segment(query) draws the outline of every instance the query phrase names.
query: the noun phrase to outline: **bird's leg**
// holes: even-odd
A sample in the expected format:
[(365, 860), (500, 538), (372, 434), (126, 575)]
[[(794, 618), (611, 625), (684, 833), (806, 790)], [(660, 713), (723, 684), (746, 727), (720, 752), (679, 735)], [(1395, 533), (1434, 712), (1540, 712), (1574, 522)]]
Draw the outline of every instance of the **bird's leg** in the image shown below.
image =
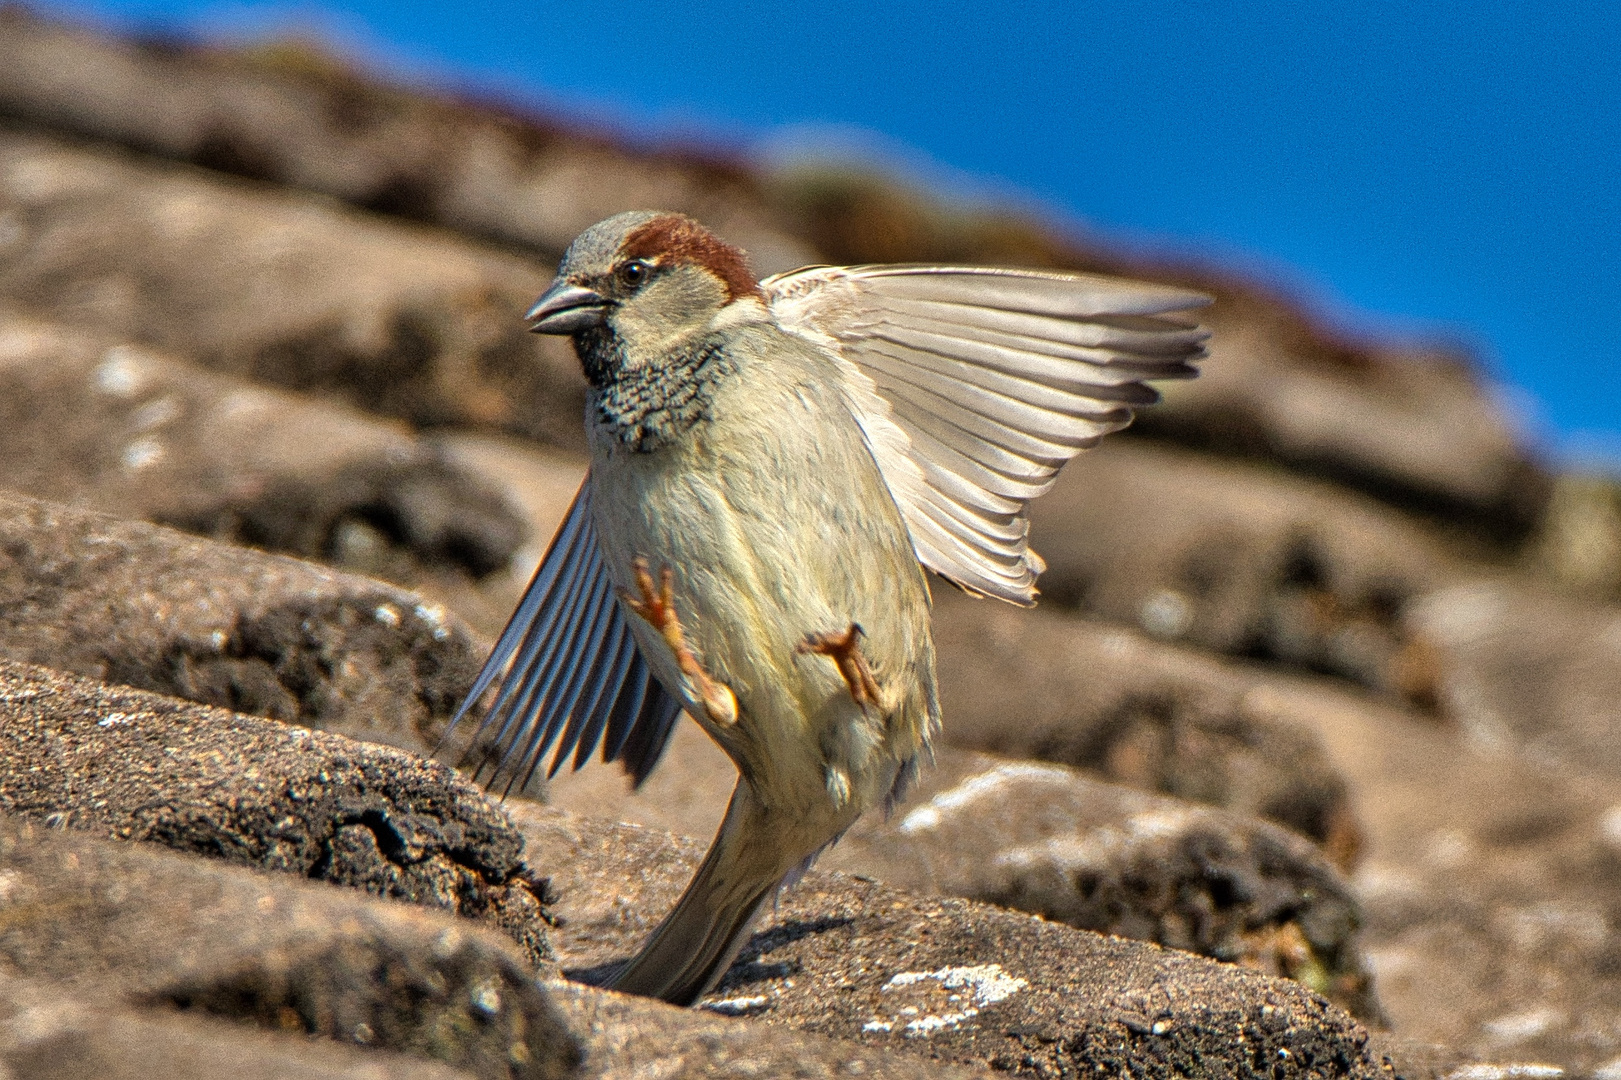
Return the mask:
[(847, 685), (852, 698), (859, 707), (883, 710), (880, 689), (870, 667), (861, 651), (859, 642), (865, 631), (853, 621), (844, 631), (808, 634), (795, 649), (800, 653), (813, 653), (828, 656), (834, 663)]
[(621, 601), (658, 631), (673, 653), (679, 669), (695, 689), (709, 719), (719, 726), (728, 727), (737, 723), (738, 709), (736, 698), (730, 688), (710, 677), (688, 645), (673, 603), (673, 572), (668, 566), (661, 568), (657, 589), (646, 558), (638, 556), (632, 561), (639, 596), (633, 596), (626, 590), (618, 590)]

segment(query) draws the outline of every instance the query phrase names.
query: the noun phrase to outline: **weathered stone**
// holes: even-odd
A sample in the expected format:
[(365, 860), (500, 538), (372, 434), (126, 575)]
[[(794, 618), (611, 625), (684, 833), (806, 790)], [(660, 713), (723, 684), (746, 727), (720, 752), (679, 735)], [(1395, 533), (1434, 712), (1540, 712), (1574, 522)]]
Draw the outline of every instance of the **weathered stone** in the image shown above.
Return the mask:
[(1438, 696), (1443, 712), (1460, 726), (1468, 738), (1483, 746), (1518, 750), (1539, 759), (1560, 761), (1584, 770), (1621, 778), (1621, 608), (1566, 597), (1504, 577), (1466, 580), (1427, 595), (1407, 610), (1406, 623), (1411, 633), (1431, 643), (1438, 657)]
[(790, 1031), (716, 1015), (703, 1010), (681, 1009), (651, 1000), (603, 991), (573, 983), (549, 984), (549, 993), (585, 1046), (586, 1057), (579, 1080), (757, 1080), (762, 1076), (817, 1080), (856, 1076), (893, 1080), (989, 1080), (990, 1071), (926, 1060), (877, 1046)]
[(223, 707), (422, 751), (431, 750), (482, 661), (482, 647), (458, 619), (412, 592), (287, 558), (194, 538), (167, 529), (0, 492), (0, 656)]
[[(1254, 708), (1313, 726), (1354, 788), (1368, 836), (1368, 856), (1352, 880), (1364, 914), (1363, 945), (1394, 1032), (1407, 1040), (1440, 1044), (1447, 1052), (1503, 1071), (1478, 1076), (1552, 1076), (1551, 1066), (1579, 1076), (1621, 1063), (1621, 958), (1617, 949), (1617, 912), (1621, 910), (1621, 782), (1578, 767), (1481, 746), (1388, 706), (1315, 684), (1277, 680), (1254, 696)], [(1544, 1071), (1509, 1071), (1515, 1065), (1540, 1065)]]
[(68, 328), (9, 310), (0, 312), (0, 487), (314, 558), (407, 580), (429, 574), (477, 576), (505, 567), (524, 538), (522, 522), (489, 484), (447, 460), (438, 448), (398, 427), (353, 411), (215, 375), (110, 337)]
[(206, 171), (77, 145), (0, 127), (0, 297), (55, 319), (186, 358), (215, 370), (307, 393), (321, 393), (358, 407), (428, 425), (455, 423), (504, 428), (534, 438), (582, 446), (583, 379), (568, 342), (529, 334), (520, 316), (550, 279), (549, 267), (454, 236), (369, 215), (299, 194), (223, 178)]
[(1210, 354), (1197, 380), (1167, 388), (1164, 403), (1140, 414), (1140, 431), (1200, 447), (1288, 464), (1292, 469), (1353, 486), (1387, 501), (1511, 545), (1525, 539), (1547, 503), (1548, 477), (1516, 419), (1509, 415), (1477, 362), (1454, 346), (1350, 343), (1342, 336), (1301, 321), (1282, 297), (1250, 291), (1214, 305), (1205, 320), (1212, 331)]
[[(786, 1027), (1029, 1076), (1130, 1072), (1151, 1075), (1194, 1073), (1255, 1077), (1390, 1075), (1388, 1068), (1367, 1054), (1367, 1033), (1344, 1014), (1297, 984), (1155, 946), (1105, 937), (972, 902), (912, 897), (877, 884), (813, 871), (769, 915), (719, 988), (699, 1006)], [(659, 831), (580, 818), (521, 802), (512, 809), (534, 856), (552, 872), (564, 921), (555, 939), (561, 961), (583, 977), (602, 977), (632, 951), (673, 902), (699, 861), (700, 846)]]
[(36, 1080), (76, 1080), (87, 1076), (112, 1080), (216, 1080), (224, 1075), (240, 1080), (466, 1080), (470, 1074), (439, 1063), (375, 1049), (364, 1050), (327, 1040), (311, 1040), (302, 1033), (268, 1033), (213, 1018), (179, 1015), (165, 1010), (90, 1003), (58, 983), (0, 977), (0, 1061), (8, 1076)]
[(488, 483), (525, 524), (527, 543), (515, 553), (505, 570), (480, 579), (475, 590), (446, 591), (439, 578), (422, 586), (438, 595), (484, 637), (493, 642), (507, 622), (569, 508), (586, 473), (587, 461), (583, 456), (504, 435), (462, 431), (435, 434), (434, 441), (446, 461)]
[(482, 1078), (563, 1077), (579, 1062), (580, 1048), (541, 985), (510, 943), (471, 924), (409, 905), (382, 903), (348, 892), (139, 845), (122, 844), (8, 819), (0, 821), (0, 878), (5, 884), (5, 919), (0, 924), (0, 951), (9, 975), (60, 984), (69, 1000), (185, 1010), (401, 1052), (450, 1064)]
[[(1023, 910), (1080, 928), (1154, 942), (1297, 979), (1363, 1018), (1378, 1020), (1378, 1006), (1354, 936), (1358, 918), (1355, 898), (1320, 849), (1302, 837), (1259, 820), (1108, 784), (1061, 765), (1002, 759), (942, 745), (906, 800), (890, 815), (868, 814), (818, 860), (821, 868), (867, 877), (918, 894), (956, 896)], [(675, 830), (679, 835), (706, 838), (715, 832), (736, 774), (733, 765), (694, 724), (680, 724), (660, 766), (640, 789), (631, 789), (619, 769), (595, 764), (552, 780), (545, 795), (549, 805), (581, 815)]]
[(1528, 552), (1530, 569), (1570, 595), (1589, 600), (1621, 601), (1621, 479), (1599, 474), (1570, 473), (1555, 478), (1547, 509)]
[(546, 886), (523, 862), (523, 840), (503, 813), (451, 769), (436, 762), (337, 736), (245, 717), (136, 690), (114, 687), (0, 660), (0, 812), (124, 840), (146, 841), (247, 866), (332, 882), (489, 921), (501, 927), (543, 967), (549, 959), (545, 912)]
[(367, 208), (427, 221), (558, 255), (578, 231), (620, 210), (658, 207), (691, 213), (750, 249), (763, 274), (815, 262), (803, 244), (772, 228), (754, 178), (739, 164), (693, 151), (636, 151), (561, 123), (503, 108), (427, 96), (358, 75), (306, 45), (286, 44), (243, 50), (210, 49), (175, 41), (137, 43), (75, 30), (8, 8), (0, 31), (0, 114), (260, 179), (321, 192)]
[(869, 814), (820, 860), (823, 868), (872, 877), (913, 893), (962, 897), (1020, 910), (1080, 928), (1165, 945), (1300, 981), (1367, 1021), (1381, 1017), (1355, 937), (1360, 918), (1352, 891), (1317, 847), (1296, 834), (1256, 819), (1100, 782), (1065, 766), (1004, 759), (945, 748), (892, 819)]
[(1229, 654), (1270, 659), (1346, 677), (1374, 689), (1433, 705), (1432, 672), (1425, 642), (1411, 638), (1400, 619), (1406, 602), (1454, 575), (1456, 560), (1436, 538), (1403, 515), (1362, 496), (1264, 466), (1225, 461), (1140, 440), (1114, 440), (1079, 458), (1062, 473), (1053, 491), (1032, 505), (1031, 542), (1050, 567), (1039, 581), (1046, 599), (1132, 624), (1155, 636)]
[(1265, 676), (1128, 630), (1043, 610), (1025, 611), (990, 601), (975, 601), (939, 589), (935, 618), (945, 742), (959, 747), (1073, 765), (1118, 783), (1273, 819), (1321, 843), (1340, 868), (1354, 865), (1361, 835), (1344, 780), (1309, 729), (1251, 707), (1250, 696)]

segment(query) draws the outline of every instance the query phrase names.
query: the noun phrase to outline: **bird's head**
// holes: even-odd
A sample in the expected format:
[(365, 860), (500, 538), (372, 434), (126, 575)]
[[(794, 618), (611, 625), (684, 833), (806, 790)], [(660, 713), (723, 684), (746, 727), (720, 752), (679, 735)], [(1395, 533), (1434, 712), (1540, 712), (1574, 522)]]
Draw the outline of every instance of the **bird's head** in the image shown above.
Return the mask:
[(762, 295), (741, 250), (722, 241), (696, 221), (675, 213), (636, 211), (618, 214), (586, 229), (567, 249), (555, 280), (526, 315), (535, 333), (572, 335), (587, 378), (597, 387), (618, 378), (624, 368), (642, 368), (680, 351), (715, 326), (718, 316), (738, 302), (757, 303)]

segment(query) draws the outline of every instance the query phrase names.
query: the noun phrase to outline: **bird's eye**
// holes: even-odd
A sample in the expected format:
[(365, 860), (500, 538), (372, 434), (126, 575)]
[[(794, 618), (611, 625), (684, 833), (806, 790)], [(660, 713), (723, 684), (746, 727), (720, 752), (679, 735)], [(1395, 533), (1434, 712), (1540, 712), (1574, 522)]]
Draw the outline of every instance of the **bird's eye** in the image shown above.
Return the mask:
[(638, 287), (646, 281), (649, 275), (650, 267), (646, 262), (639, 260), (632, 260), (621, 265), (617, 271), (617, 277), (622, 285), (632, 288)]

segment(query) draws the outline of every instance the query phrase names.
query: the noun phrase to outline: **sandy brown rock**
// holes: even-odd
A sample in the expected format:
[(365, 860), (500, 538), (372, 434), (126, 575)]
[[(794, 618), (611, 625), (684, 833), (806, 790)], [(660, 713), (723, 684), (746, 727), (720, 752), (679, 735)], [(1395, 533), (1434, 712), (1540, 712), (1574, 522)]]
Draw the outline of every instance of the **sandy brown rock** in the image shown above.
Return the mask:
[(1401, 620), (1402, 608), (1416, 596), (1455, 575), (1457, 559), (1433, 536), (1400, 513), (1365, 497), (1264, 466), (1227, 461), (1139, 440), (1108, 441), (1068, 466), (1052, 492), (1032, 505), (1031, 543), (1050, 565), (1039, 582), (1047, 601), (1075, 606), (1161, 637), (1224, 653), (1270, 659), (1346, 677), (1371, 688), (1433, 705), (1433, 687), (1426, 642), (1411, 635)]
[(339, 407), (256, 386), (127, 344), (125, 339), (76, 330), (8, 310), (0, 310), (0, 487), (335, 563), (394, 578), (480, 576), (505, 567), (524, 538), (522, 522), (494, 489), (400, 427)]
[(476, 590), (445, 590), (442, 575), (414, 586), (437, 594), (487, 640), (495, 640), (509, 618), (574, 499), (586, 471), (586, 457), (507, 435), (465, 431), (435, 433), (434, 442), (446, 461), (481, 480), (495, 490), (525, 524), (526, 543), (516, 551), (505, 569), (478, 580)]
[(185, 357), (219, 371), (309, 393), (322, 393), (358, 407), (424, 424), (475, 424), (580, 446), (584, 383), (568, 342), (529, 335), (520, 316), (550, 279), (550, 267), (449, 234), (365, 214), (302, 194), (268, 188), (199, 170), (0, 127), (0, 298), (32, 307), (50, 317)]
[[(868, 814), (818, 861), (821, 868), (867, 877), (913, 893), (963, 897), (1033, 913), (1088, 930), (1155, 942), (1298, 979), (1361, 1017), (1378, 1020), (1378, 1007), (1356, 943), (1357, 901), (1319, 848), (1298, 835), (1253, 818), (1107, 784), (1062, 765), (1002, 759), (942, 745), (908, 797), (891, 815)], [(714, 833), (736, 775), (733, 765), (694, 724), (681, 724), (661, 764), (641, 789), (632, 789), (619, 769), (595, 764), (552, 780), (546, 794), (548, 805), (577, 814), (674, 830), (684, 836), (706, 839)]]
[[(805, 1031), (1031, 1076), (1125, 1070), (1154, 1076), (1196, 1069), (1238, 1076), (1374, 1076), (1388, 1073), (1366, 1051), (1366, 1031), (1297, 984), (1148, 945), (1099, 936), (984, 905), (909, 896), (870, 882), (814, 871), (767, 918), (723, 983), (700, 1007)], [(658, 831), (577, 818), (530, 803), (513, 806), (531, 850), (553, 873), (565, 921), (556, 938), (561, 960), (582, 975), (600, 977), (626, 956), (671, 905), (697, 863), (700, 847)]]
[(551, 996), (585, 1046), (586, 1058), (579, 1076), (584, 1080), (700, 1080), (755, 1080), (760, 1077), (781, 1077), (802, 1080), (857, 1076), (909, 1080), (963, 1080), (994, 1075), (988, 1070), (944, 1064), (877, 1046), (795, 1032), (699, 1010), (675, 1008), (656, 1001), (603, 991), (575, 983), (549, 984)]
[(545, 966), (550, 957), (546, 924), (546, 885), (523, 862), (523, 840), (503, 813), (451, 769), (414, 755), (114, 686), (0, 660), (0, 812), (122, 840), (146, 841), (243, 865), (340, 884), (481, 919), (500, 927), (524, 948), (532, 963)]
[(1141, 414), (1140, 431), (1206, 448), (1285, 463), (1297, 470), (1350, 485), (1395, 504), (1511, 544), (1524, 539), (1547, 503), (1548, 477), (1521, 428), (1491, 388), (1478, 362), (1455, 347), (1349, 344), (1328, 334), (1292, 335), (1281, 297), (1258, 303), (1213, 306), (1206, 321), (1214, 333), (1200, 379), (1166, 389), (1165, 402)]
[(60, 984), (7, 977), (0, 980), (0, 1061), (9, 1076), (34, 1080), (76, 1080), (83, 1077), (130, 1080), (164, 1077), (168, 1080), (214, 1080), (227, 1075), (240, 1080), (465, 1080), (473, 1074), (438, 1063), (376, 1049), (364, 1050), (327, 1040), (312, 1040), (301, 1033), (266, 1033), (229, 1021), (78, 1000)]
[(1543, 1064), (1581, 1075), (1606, 1066), (1621, 1067), (1621, 967), (1617, 955), (1616, 913), (1621, 910), (1621, 782), (1588, 771), (1478, 745), (1391, 708), (1316, 685), (1278, 681), (1256, 695), (1254, 706), (1314, 726), (1349, 779), (1368, 833), (1368, 857), (1352, 880), (1364, 914), (1363, 944), (1396, 1036), (1449, 1048), (1448, 1052), (1496, 1066)]
[(914, 1080), (984, 1075), (870, 1047), (792, 1033), (560, 982), (534, 983), (500, 942), (444, 919), (390, 904), (127, 845), (90, 842), (70, 834), (0, 820), (0, 879), (6, 890), (0, 952), (13, 970), (0, 980), (0, 1060), (18, 1077), (271, 1077), (353, 1080), (450, 1080), (454, 1077), (577, 1077), (583, 1080), (867, 1076)]
[(0, 492), (0, 657), (52, 667), (195, 701), (423, 751), (431, 750), (482, 661), (482, 647), (459, 620), (415, 594), (369, 579), (336, 572), (296, 560), (187, 536), (172, 530)]
[(1249, 698), (1266, 675), (1149, 638), (1130, 630), (1045, 610), (1026, 611), (990, 601), (973, 601), (938, 589), (935, 624), (945, 743), (1014, 758), (1031, 758), (1079, 767), (1119, 783), (1275, 820), (1321, 843), (1339, 867), (1353, 866), (1361, 842), (1356, 813), (1339, 770), (1326, 758), (1317, 735), (1283, 716), (1256, 711)]
[(1105, 783), (1062, 765), (1008, 760), (944, 747), (915, 790), (887, 821), (877, 814), (862, 818), (820, 862), (821, 867), (875, 878), (908, 892), (963, 897), (1032, 913), (1079, 928), (1166, 945), (1300, 981), (1366, 1020), (1379, 1021), (1378, 1005), (1355, 939), (1360, 917), (1351, 889), (1319, 849), (1301, 836), (1257, 819)]
[(122, 844), (9, 819), (0, 822), (0, 877), (6, 884), (6, 918), (0, 926), (0, 953), (11, 975), (60, 984), (69, 1000), (179, 1009), (391, 1050), (453, 1065), (481, 1078), (562, 1077), (579, 1061), (580, 1049), (542, 987), (511, 943), (470, 923), (410, 905), (375, 901), (350, 892), (137, 845)]
[(1413, 632), (1432, 642), (1440, 659), (1438, 696), (1445, 714), (1461, 726), (1467, 738), (1481, 746), (1514, 749), (1538, 759), (1562, 762), (1582, 770), (1621, 778), (1621, 607), (1560, 596), (1535, 586), (1500, 577), (1466, 580), (1428, 595), (1409, 609), (1406, 619)]
[(0, 35), (0, 114), (247, 176), (327, 194), (360, 206), (428, 221), (556, 255), (589, 224), (622, 210), (655, 207), (691, 213), (750, 250), (762, 274), (815, 262), (803, 244), (772, 228), (753, 177), (733, 162), (695, 152), (633, 151), (612, 140), (514, 110), (423, 95), (356, 74), (306, 45), (292, 43), (245, 50), (209, 49), (175, 41), (136, 43), (73, 29), (9, 8)]
[(1526, 560), (1532, 572), (1571, 595), (1585, 599), (1614, 602), (1621, 599), (1621, 480), (1611, 476), (1574, 472), (1557, 477), (1538, 532), (1528, 550)]

